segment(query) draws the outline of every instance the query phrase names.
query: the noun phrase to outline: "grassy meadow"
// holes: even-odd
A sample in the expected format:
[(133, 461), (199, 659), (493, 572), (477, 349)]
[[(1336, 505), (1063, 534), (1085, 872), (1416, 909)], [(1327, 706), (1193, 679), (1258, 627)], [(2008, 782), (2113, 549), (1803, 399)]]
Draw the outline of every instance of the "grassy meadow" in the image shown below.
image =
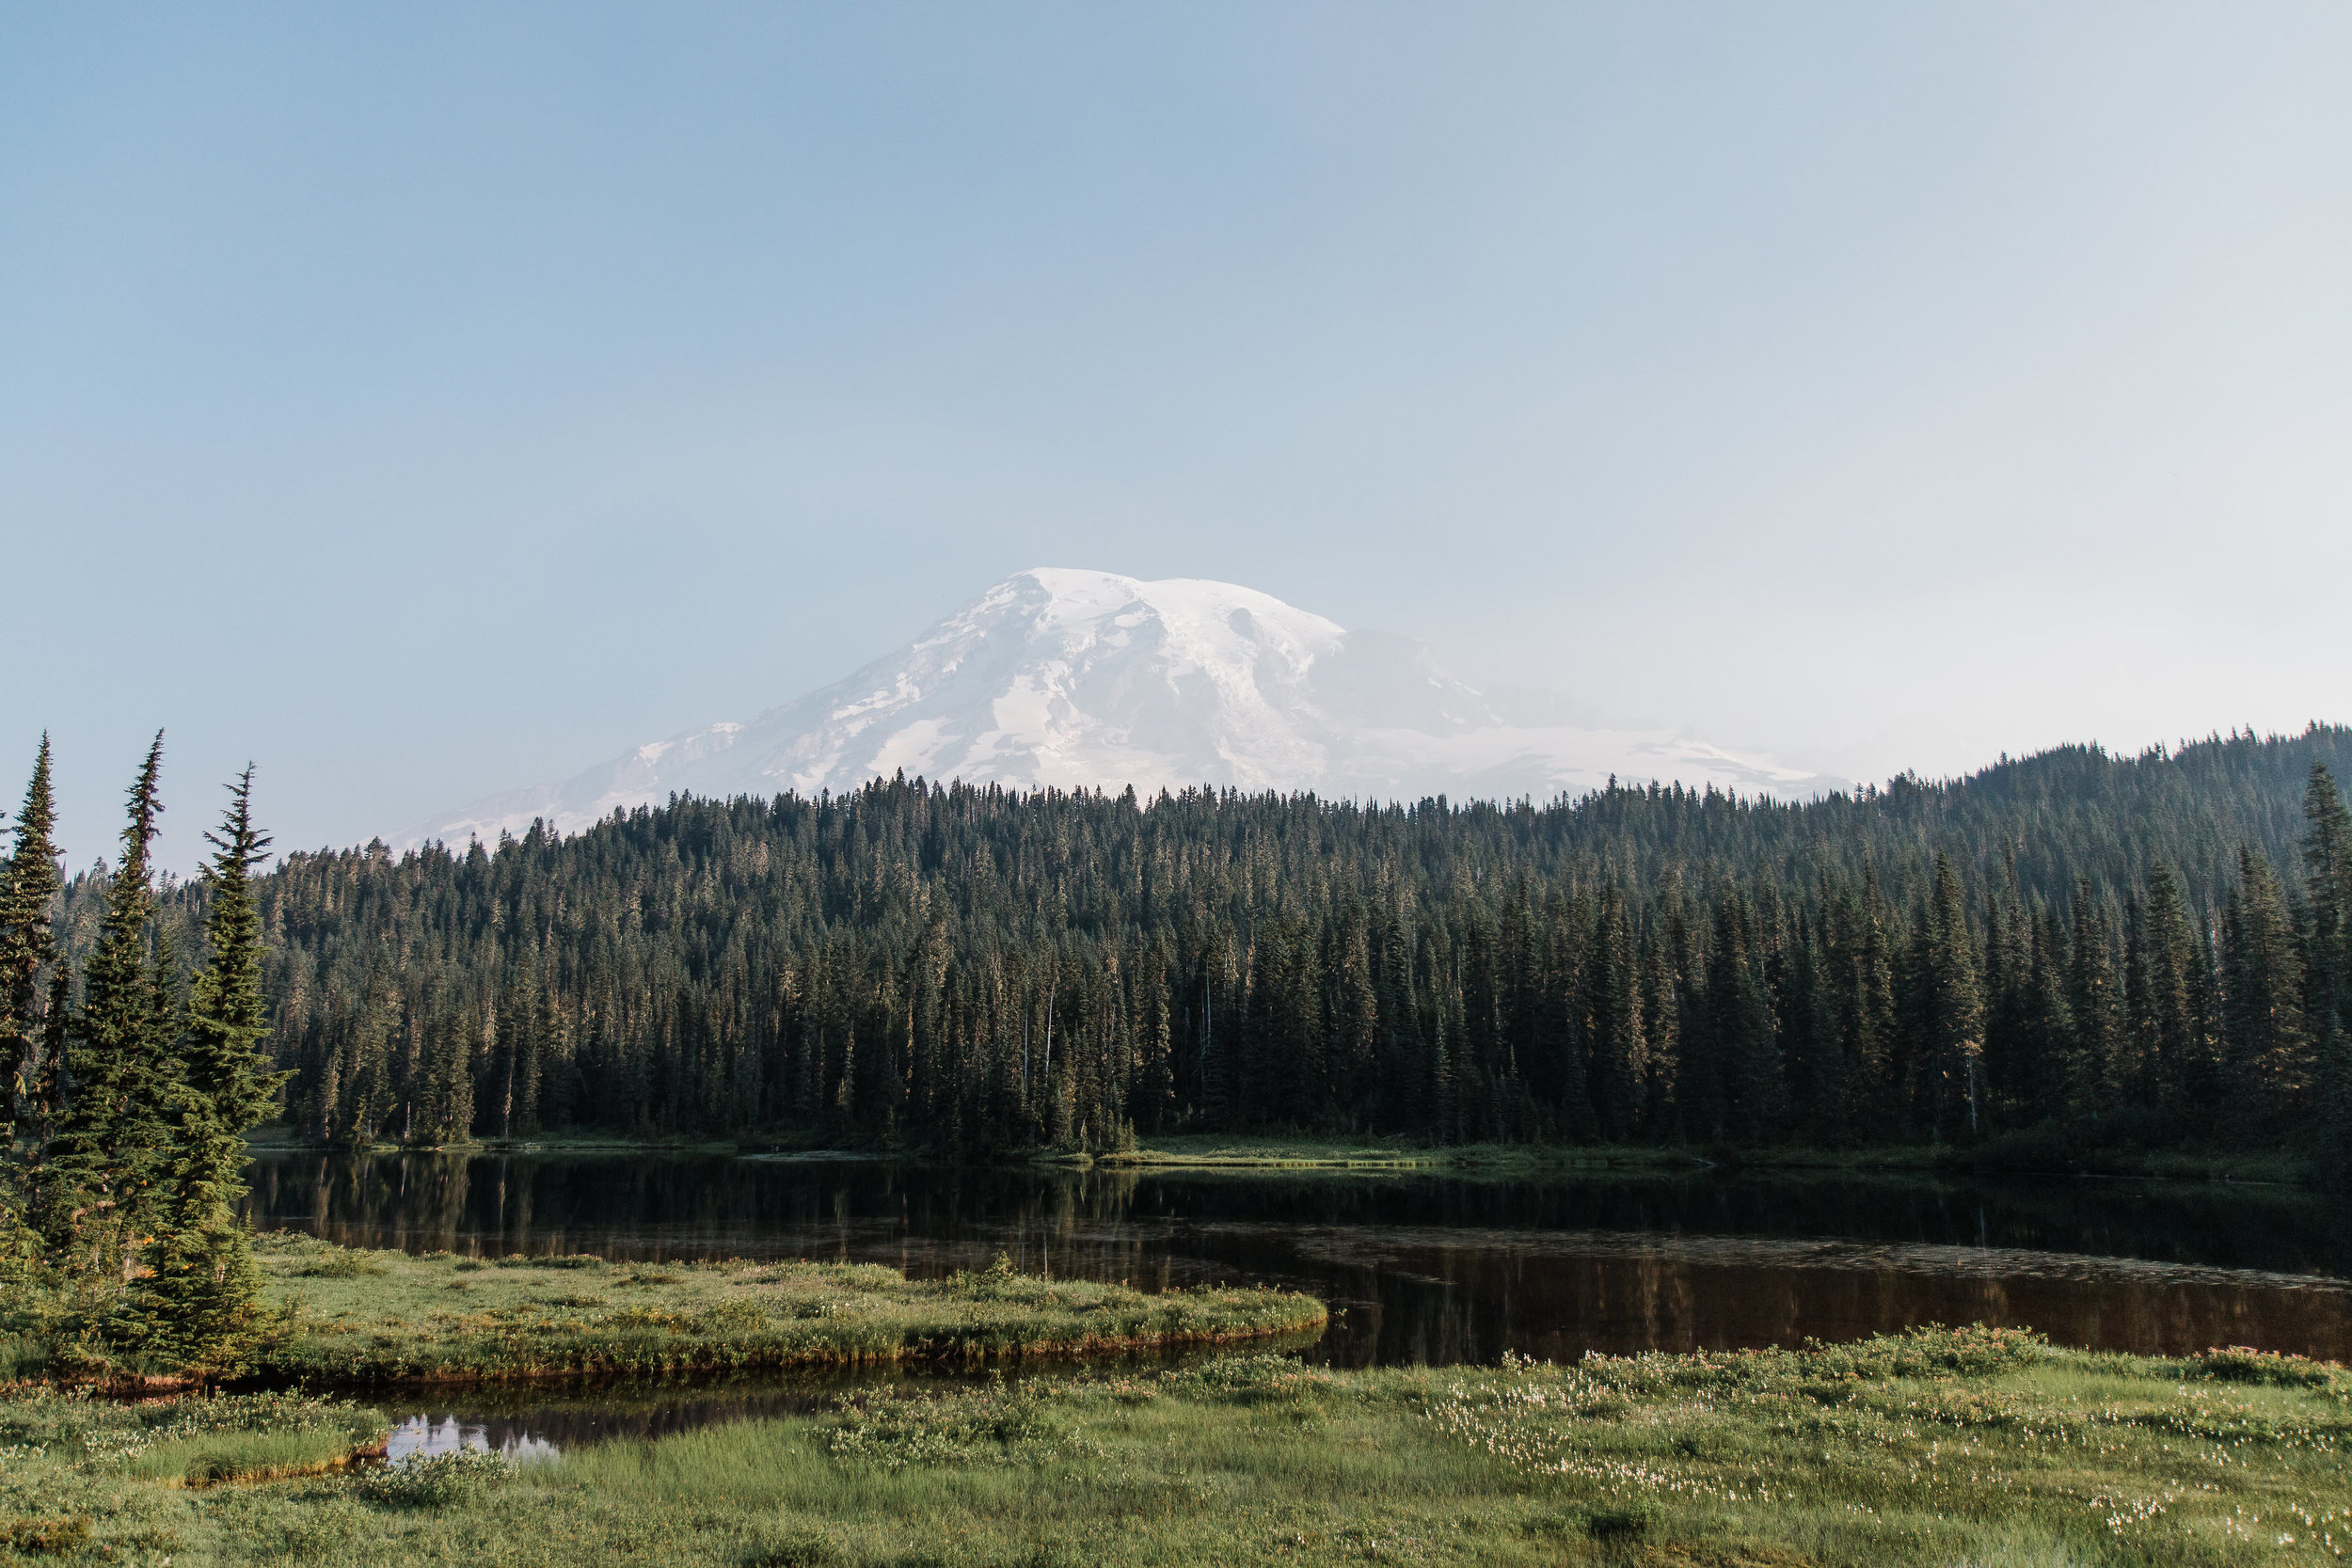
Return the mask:
[[(36, 1391), (0, 1402), (0, 1513), (21, 1552), (58, 1545), (144, 1563), (811, 1564), (1577, 1563), (1726, 1568), (1792, 1565), (2293, 1564), (2332, 1561), (2352, 1541), (2352, 1485), (2342, 1460), (2352, 1427), (2352, 1376), (2294, 1358), (2227, 1353), (2174, 1362), (2057, 1351), (2015, 1331), (1932, 1331), (1810, 1351), (1586, 1360), (1579, 1365), (1333, 1372), (1268, 1354), (1234, 1354), (1183, 1370), (879, 1393), (818, 1413), (603, 1444), (520, 1469), (481, 1455), (214, 1485), (230, 1443), (268, 1425), (255, 1401), (184, 1399), (125, 1407)], [(278, 1397), (316, 1465), (373, 1435), (356, 1406)]]
[(476, 1259), (349, 1249), (286, 1232), (255, 1239), (272, 1301), (290, 1311), (284, 1333), (262, 1355), (259, 1376), (324, 1388), (585, 1375), (652, 1374), (917, 1360), (954, 1363), (1212, 1343), (1318, 1327), (1326, 1318), (1321, 1303), (1289, 1291), (1211, 1289), (1148, 1294), (1123, 1286), (1019, 1275), (1003, 1267), (916, 1281), (884, 1266), (802, 1262), (612, 1263), (590, 1256)]

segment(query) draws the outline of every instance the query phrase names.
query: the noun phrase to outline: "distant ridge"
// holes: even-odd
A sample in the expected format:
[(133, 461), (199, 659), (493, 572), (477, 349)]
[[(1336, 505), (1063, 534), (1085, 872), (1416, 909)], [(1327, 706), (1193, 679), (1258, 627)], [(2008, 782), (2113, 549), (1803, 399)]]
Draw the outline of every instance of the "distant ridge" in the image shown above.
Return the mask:
[(1551, 714), (1492, 699), (1440, 670), (1422, 643), (1392, 634), (1352, 631), (1253, 589), (1203, 579), (1143, 580), (1095, 571), (1038, 567), (1005, 579), (909, 644), (836, 684), (740, 723), (718, 723), (641, 746), (563, 782), (497, 795), (408, 828), (393, 847), (520, 834), (536, 819), (567, 835), (620, 811), (686, 794), (709, 797), (846, 790), (898, 772), (946, 782), (1154, 792), (1204, 785), (1372, 800), (1549, 797), (1601, 787), (1613, 777), (1781, 794), (1810, 792), (1814, 776), (1665, 732), (1571, 727)]

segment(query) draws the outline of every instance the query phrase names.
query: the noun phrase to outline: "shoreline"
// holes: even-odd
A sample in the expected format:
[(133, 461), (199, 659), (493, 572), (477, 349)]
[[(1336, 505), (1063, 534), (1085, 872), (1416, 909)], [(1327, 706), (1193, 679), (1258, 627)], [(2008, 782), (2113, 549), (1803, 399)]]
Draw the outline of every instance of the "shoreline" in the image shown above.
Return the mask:
[(1844, 1149), (1798, 1145), (1742, 1148), (1632, 1145), (1480, 1144), (1420, 1147), (1388, 1139), (1290, 1135), (1173, 1134), (1124, 1150), (1029, 1149), (963, 1160), (920, 1148), (850, 1145), (812, 1148), (764, 1138), (643, 1140), (603, 1135), (475, 1140), (463, 1143), (332, 1145), (274, 1139), (250, 1141), (249, 1154), (348, 1154), (721, 1156), (779, 1164), (899, 1161), (985, 1168), (1018, 1166), (1078, 1170), (1329, 1170), (1365, 1173), (1499, 1175), (1748, 1175), (1817, 1173), (1917, 1177), (1949, 1180), (2066, 1178), (2315, 1188), (2310, 1162), (2297, 1155), (2273, 1150), (2091, 1152), (2067, 1162), (2015, 1158), (1996, 1145), (1965, 1150), (1947, 1145), (1887, 1145)]

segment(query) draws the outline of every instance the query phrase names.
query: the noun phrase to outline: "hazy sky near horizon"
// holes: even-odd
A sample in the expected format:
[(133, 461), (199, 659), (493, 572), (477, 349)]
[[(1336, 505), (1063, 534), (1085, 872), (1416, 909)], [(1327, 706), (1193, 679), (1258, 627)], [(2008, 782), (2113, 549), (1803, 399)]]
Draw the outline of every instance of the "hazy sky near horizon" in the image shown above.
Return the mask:
[(564, 776), (638, 741), (782, 703), (893, 648), (1010, 571), (1041, 563), (1241, 581), (1342, 622), (1422, 636), (1467, 678), (1565, 689), (1601, 714), (1664, 724), (1848, 779), (1951, 772), (2067, 739), (2118, 746), (2352, 717), (2352, 9), (2320, 5), (1058, 6), (67, 5), (0, 10), (0, 794), (11, 810), (40, 730), (55, 734), (72, 863), (111, 851), (119, 797), (150, 732), (167, 726), (166, 861), (185, 870), (228, 775), (250, 757), (281, 848), (358, 841), (494, 790)]

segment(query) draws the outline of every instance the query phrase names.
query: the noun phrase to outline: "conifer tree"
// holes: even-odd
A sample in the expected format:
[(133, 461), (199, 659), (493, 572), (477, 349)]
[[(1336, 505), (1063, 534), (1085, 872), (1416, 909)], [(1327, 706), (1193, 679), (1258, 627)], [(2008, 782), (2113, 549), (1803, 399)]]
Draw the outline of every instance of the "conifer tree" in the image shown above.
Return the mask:
[(1706, 1019), (1723, 1091), (1721, 1119), (1711, 1121), (1710, 1135), (1722, 1138), (1727, 1132), (1746, 1142), (1765, 1142), (1780, 1125), (1782, 1075), (1769, 997), (1763, 979), (1753, 914), (1735, 888), (1719, 902), (1708, 973)]
[(2307, 830), (2303, 847), (2310, 927), (2305, 958), (2305, 1009), (2314, 1023), (2332, 1013), (2340, 1017), (2352, 1013), (2352, 818), (2325, 764), (2312, 765), (2304, 802)]
[(2352, 1190), (2352, 1046), (2339, 1012), (2331, 1009), (2323, 1019), (2317, 1044), (2319, 1092), (2312, 1147), (2314, 1166), (2323, 1185), (2337, 1191)]
[(1963, 890), (1947, 855), (1940, 851), (1935, 856), (1932, 893), (1921, 925), (1922, 1044), (1926, 1051), (1931, 1098), (1937, 1132), (1949, 1138), (1964, 1132), (1973, 1138), (1982, 1131), (1981, 1071), (1983, 1006)]
[(1598, 1109), (1598, 1131), (1613, 1142), (1630, 1138), (1640, 1126), (1647, 1065), (1637, 949), (1624, 899), (1614, 887), (1605, 891), (1599, 927), (1586, 971), (1590, 989), (1591, 1049), (1590, 1093)]
[(2249, 847), (2241, 849), (2239, 884), (2230, 895), (2223, 921), (2222, 1024), (2224, 1087), (2229, 1099), (2228, 1116), (2242, 1133), (2252, 1134), (2299, 1108), (2308, 1087), (2310, 1042), (2303, 1017), (2301, 967), (2282, 892), (2271, 866)]
[(2021, 1085), (2023, 1117), (2029, 1123), (2049, 1119), (2072, 1127), (2073, 1093), (2081, 1079), (2075, 1016), (2070, 1001), (2070, 978), (2076, 969), (2064, 930), (2038, 900), (2032, 919), (2033, 941), (2023, 1014), (2022, 1049), (2026, 1064)]
[(2119, 1074), (2121, 1018), (2110, 954), (2109, 932), (2088, 879), (2078, 880), (2074, 902), (2068, 1002), (2075, 1037), (2065, 1100), (2071, 1117), (2080, 1126), (2094, 1127)]
[(2316, 1028), (2317, 1102), (2313, 1142), (2314, 1162), (2325, 1184), (2337, 1189), (2352, 1188), (2352, 1041), (2346, 1040), (2346, 1020), (2352, 1016), (2352, 819), (2326, 766), (2314, 763), (2304, 800), (2308, 828), (2304, 849), (2310, 926), (2305, 960), (2306, 1014)]
[(2195, 1104), (2210, 1086), (2211, 1053), (2200, 1000), (2203, 985), (2203, 955), (2180, 884), (2167, 864), (2159, 859), (2150, 865), (2143, 906), (2143, 935), (2148, 997), (2144, 1050), (2151, 1054), (2149, 1072), (2154, 1084), (2157, 1103), (2177, 1114)]
[(85, 968), (84, 1004), (67, 1026), (66, 1095), (50, 1145), (40, 1200), (40, 1224), (52, 1258), (84, 1284), (86, 1304), (94, 1307), (129, 1275), (142, 1228), (152, 1216), (153, 1187), (168, 1150), (173, 1068), (169, 987), (149, 945), (154, 902), (150, 853), (161, 807), (158, 794), (162, 736), (159, 731), (131, 791), (120, 862), (110, 879), (100, 934)]
[(1643, 1122), (1645, 1132), (1653, 1140), (1675, 1136), (1679, 1121), (1676, 1088), (1679, 1074), (1682, 981), (1675, 960), (1675, 916), (1653, 924), (1645, 933), (1643, 953), (1642, 1017), (1646, 1066)]
[(64, 966), (57, 964), (52, 911), (60, 882), (51, 833), (55, 819), (49, 739), (43, 735), (23, 807), (16, 817), (10, 858), (0, 865), (0, 1277), (22, 1274), (37, 1265), (40, 1245), (31, 1224), (43, 1143), (49, 1128), (49, 1066), (56, 1029), (42, 1014), (54, 991), (43, 981), (65, 978)]
[(154, 1366), (220, 1374), (240, 1370), (264, 1321), (260, 1276), (236, 1210), (245, 1193), (246, 1133), (265, 1118), (287, 1074), (275, 1071), (259, 1051), (268, 1029), (262, 987), (263, 942), (250, 878), (270, 842), (251, 822), (251, 767), (234, 782), (219, 832), (205, 835), (215, 848), (206, 879), (208, 955), (191, 988), (179, 1071), (172, 1088), (173, 1144), (158, 1203), (155, 1238), (147, 1250), (148, 1275), (139, 1281), (130, 1306), (128, 1337)]
[(11, 856), (0, 871), (0, 1139), (13, 1138), (19, 1119), (29, 1113), (38, 1119), (46, 983), (56, 958), (52, 911), (61, 883), (51, 834), (55, 823), (50, 741), (43, 734), (23, 806), (15, 818)]

